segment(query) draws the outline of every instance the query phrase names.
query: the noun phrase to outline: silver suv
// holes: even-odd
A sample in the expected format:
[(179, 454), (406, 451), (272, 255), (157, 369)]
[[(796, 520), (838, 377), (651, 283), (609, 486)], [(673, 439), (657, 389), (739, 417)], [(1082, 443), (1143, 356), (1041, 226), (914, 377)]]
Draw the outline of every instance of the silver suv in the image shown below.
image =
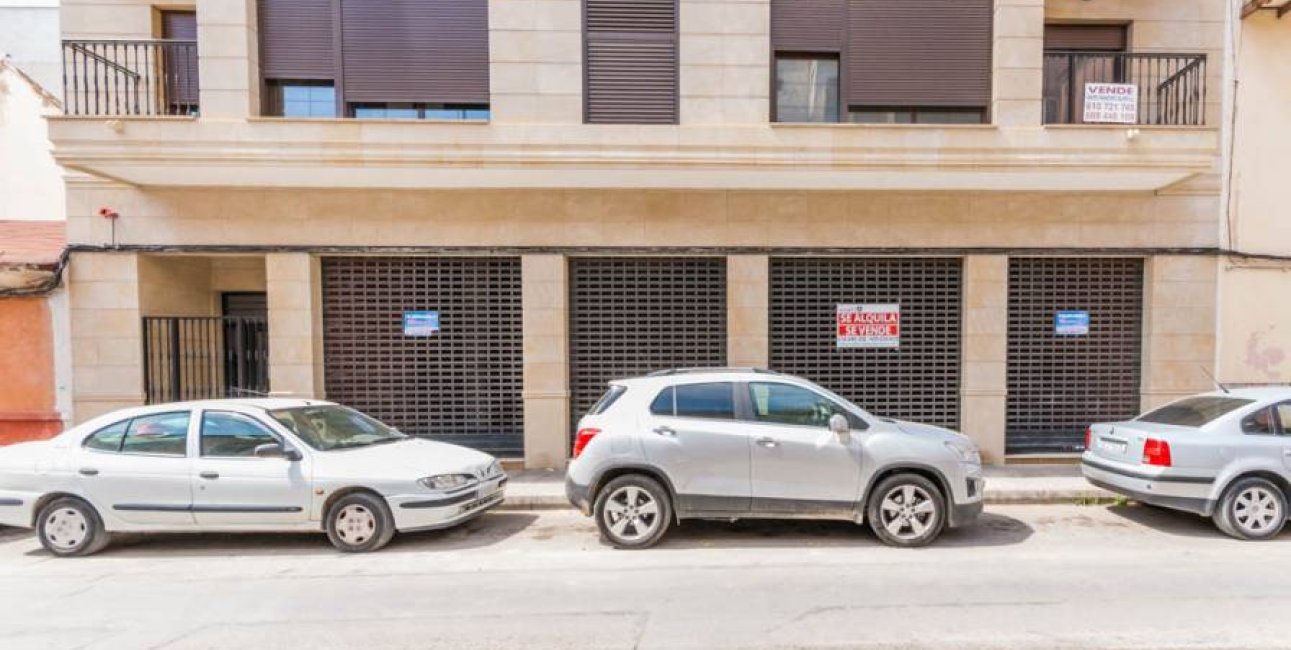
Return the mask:
[(876, 417), (816, 384), (797, 377), (756, 369), (692, 369), (665, 371), (638, 378), (613, 381), (602, 398), (579, 423), (566, 481), (566, 496), (585, 515), (593, 515), (604, 538), (618, 548), (647, 548), (660, 541), (673, 523), (686, 519), (795, 518), (867, 521), (881, 541), (894, 546), (915, 547), (930, 543), (946, 528), (971, 524), (982, 510), (983, 483), (979, 450), (968, 437), (942, 428)]

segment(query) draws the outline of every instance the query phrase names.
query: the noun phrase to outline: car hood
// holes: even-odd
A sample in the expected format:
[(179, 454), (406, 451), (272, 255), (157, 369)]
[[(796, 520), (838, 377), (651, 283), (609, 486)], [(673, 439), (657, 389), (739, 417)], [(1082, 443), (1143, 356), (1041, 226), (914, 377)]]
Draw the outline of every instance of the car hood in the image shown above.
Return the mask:
[(438, 474), (453, 473), (479, 474), (496, 460), (491, 455), (461, 446), (422, 439), (410, 439), (405, 441), (352, 449), (317, 452), (313, 454), (316, 475), (335, 476), (377, 476), (390, 479), (417, 479)]
[(933, 439), (972, 444), (971, 439), (961, 433), (945, 428), (932, 425), (900, 420), (890, 420), (900, 431), (908, 434)]

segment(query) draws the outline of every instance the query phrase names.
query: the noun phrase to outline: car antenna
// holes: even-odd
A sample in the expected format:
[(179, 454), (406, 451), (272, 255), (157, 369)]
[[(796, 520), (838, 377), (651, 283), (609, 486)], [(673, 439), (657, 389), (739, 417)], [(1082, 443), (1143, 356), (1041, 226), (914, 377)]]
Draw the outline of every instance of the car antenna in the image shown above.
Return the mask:
[(1211, 373), (1206, 370), (1204, 366), (1198, 365), (1199, 369), (1223, 392), (1226, 394), (1230, 394), (1231, 392), (1225, 385), (1217, 380)]

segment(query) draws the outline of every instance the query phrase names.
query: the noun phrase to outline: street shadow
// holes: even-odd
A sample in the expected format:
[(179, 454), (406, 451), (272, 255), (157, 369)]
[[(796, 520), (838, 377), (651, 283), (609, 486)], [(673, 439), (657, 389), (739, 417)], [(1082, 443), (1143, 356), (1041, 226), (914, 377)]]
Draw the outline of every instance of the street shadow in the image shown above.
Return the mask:
[[(842, 521), (792, 520), (762, 520), (749, 519), (732, 522), (723, 520), (688, 520), (672, 530), (657, 548), (664, 549), (731, 548), (827, 548), (831, 547), (884, 546), (868, 526)], [(927, 548), (993, 547), (1021, 544), (1035, 532), (1031, 526), (1015, 518), (987, 512), (982, 514), (974, 524), (963, 528), (948, 529)]]
[[(1211, 519), (1191, 513), (1137, 503), (1105, 506), (1108, 512), (1135, 525), (1143, 526), (1167, 534), (1186, 537), (1205, 538), (1237, 542), (1241, 541), (1230, 537), (1218, 529)], [(1291, 541), (1291, 526), (1287, 526), (1277, 537), (1265, 541), (1274, 543)]]
[[(134, 558), (153, 557), (271, 557), (341, 555), (322, 533), (160, 533), (156, 534), (115, 534), (110, 545), (99, 554), (104, 556)], [(427, 553), (466, 550), (492, 546), (522, 532), (538, 519), (538, 515), (524, 512), (490, 512), (450, 529), (397, 534), (388, 546), (378, 553)], [(53, 556), (39, 546), (33, 535), (34, 549), (25, 554), (32, 557)]]

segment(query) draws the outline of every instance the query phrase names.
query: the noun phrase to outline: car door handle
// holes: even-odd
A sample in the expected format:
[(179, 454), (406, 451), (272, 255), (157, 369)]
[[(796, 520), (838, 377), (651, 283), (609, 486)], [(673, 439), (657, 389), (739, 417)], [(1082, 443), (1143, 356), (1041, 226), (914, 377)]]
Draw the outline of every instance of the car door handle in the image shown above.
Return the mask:
[(99, 474), (99, 472), (96, 468), (84, 467), (78, 470), (80, 474), (86, 476), (95, 476)]
[(769, 437), (763, 437), (756, 440), (755, 443), (760, 446), (766, 448), (774, 448), (779, 445), (778, 441)]
[(208, 479), (213, 480), (219, 478), (219, 473), (212, 471), (204, 471), (199, 473), (199, 476), (204, 479)]
[(653, 428), (653, 432), (659, 435), (669, 437), (676, 437), (676, 431), (670, 427), (666, 426), (661, 426), (654, 429)]

